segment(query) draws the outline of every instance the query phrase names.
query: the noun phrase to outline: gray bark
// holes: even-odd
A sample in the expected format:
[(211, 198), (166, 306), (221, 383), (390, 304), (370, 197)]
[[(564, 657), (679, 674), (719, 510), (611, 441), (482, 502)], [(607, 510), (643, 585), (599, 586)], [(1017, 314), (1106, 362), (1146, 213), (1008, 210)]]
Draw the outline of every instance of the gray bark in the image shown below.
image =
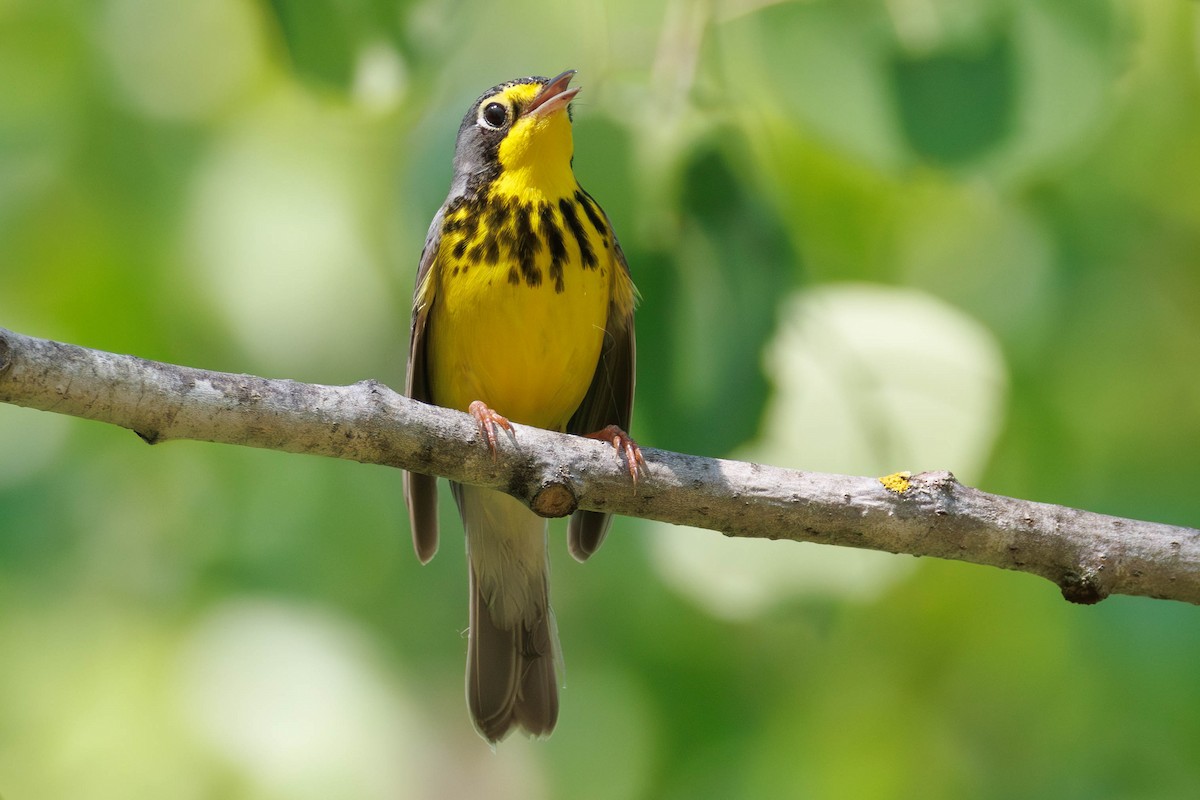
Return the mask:
[(130, 429), (151, 444), (174, 439), (192, 439), (327, 456), (418, 471), (508, 492), (545, 516), (566, 516), (578, 507), (714, 530), (730, 536), (806, 541), (958, 560), (1040, 575), (1058, 585), (1070, 602), (1094, 603), (1112, 594), (1138, 595), (1200, 603), (1200, 531), (989, 494), (958, 483), (948, 471), (882, 479), (815, 473), (643, 448), (646, 463), (635, 484), (612, 448), (594, 440), (517, 425), (493, 458), (469, 415), (413, 401), (372, 380), (345, 386), (327, 386), (194, 369), (25, 336), (0, 328), (0, 401), (105, 422)]

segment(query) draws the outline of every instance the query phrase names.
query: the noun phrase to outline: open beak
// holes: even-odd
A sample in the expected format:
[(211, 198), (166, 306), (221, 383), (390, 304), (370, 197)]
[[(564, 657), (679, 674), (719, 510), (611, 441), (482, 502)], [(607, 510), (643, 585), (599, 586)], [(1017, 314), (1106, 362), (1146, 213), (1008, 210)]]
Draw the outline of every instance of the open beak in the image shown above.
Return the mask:
[(550, 80), (533, 99), (523, 111), (521, 116), (547, 116), (559, 110), (564, 109), (579, 92), (580, 88), (567, 88), (576, 70), (567, 70)]

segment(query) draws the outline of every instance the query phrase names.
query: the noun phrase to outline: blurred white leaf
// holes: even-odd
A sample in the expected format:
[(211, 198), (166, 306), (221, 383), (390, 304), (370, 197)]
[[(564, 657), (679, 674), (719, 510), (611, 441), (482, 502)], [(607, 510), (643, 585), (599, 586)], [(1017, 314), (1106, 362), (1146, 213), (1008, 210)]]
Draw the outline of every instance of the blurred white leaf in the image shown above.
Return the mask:
[[(917, 291), (867, 284), (828, 285), (794, 295), (785, 306), (779, 331), (766, 350), (767, 369), (777, 389), (764, 414), (763, 434), (734, 457), (782, 466), (848, 474), (881, 475), (901, 470), (949, 469), (968, 482), (980, 475), (1000, 425), (1008, 380), (1001, 351), (989, 332), (973, 320), (931, 296)], [(659, 568), (669, 582), (715, 615), (738, 618), (761, 612), (780, 600), (805, 594), (832, 594), (869, 601), (909, 572), (916, 561), (883, 553), (765, 541), (731, 540), (706, 532), (658, 524), (651, 539)]]
[(372, 187), (362, 184), (364, 168), (336, 111), (285, 91), (272, 107), (244, 121), (218, 141), (196, 179), (186, 257), (195, 268), (197, 285), (213, 299), (245, 349), (274, 374), (308, 375), (315, 365), (344, 363), (348, 353), (373, 351), (388, 313), (408, 313), (393, 308), (370, 250), (363, 201)]
[(421, 725), (394, 686), (392, 665), (382, 665), (367, 635), (327, 611), (268, 601), (236, 600), (217, 608), (198, 623), (181, 652), (179, 688), (184, 718), (207, 745), (257, 784), (291, 798), (389, 798), (402, 779), (414, 786), (422, 785)]

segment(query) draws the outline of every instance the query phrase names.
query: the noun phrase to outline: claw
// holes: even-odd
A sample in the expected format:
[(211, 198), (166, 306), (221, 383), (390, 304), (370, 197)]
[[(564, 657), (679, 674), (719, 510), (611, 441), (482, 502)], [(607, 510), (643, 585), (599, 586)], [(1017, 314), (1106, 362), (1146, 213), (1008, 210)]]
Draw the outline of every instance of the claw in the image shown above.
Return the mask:
[(591, 438), (610, 443), (618, 454), (624, 458), (629, 473), (634, 484), (638, 483), (639, 470), (645, 466), (645, 461), (639, 446), (634, 439), (619, 426), (611, 424), (600, 430), (589, 434), (585, 434), (585, 438)]
[(497, 429), (502, 428), (511, 435), (515, 433), (509, 420), (489, 407), (483, 401), (475, 400), (469, 406), (468, 412), (476, 419), (481, 432), (485, 437), (494, 462), (497, 460)]

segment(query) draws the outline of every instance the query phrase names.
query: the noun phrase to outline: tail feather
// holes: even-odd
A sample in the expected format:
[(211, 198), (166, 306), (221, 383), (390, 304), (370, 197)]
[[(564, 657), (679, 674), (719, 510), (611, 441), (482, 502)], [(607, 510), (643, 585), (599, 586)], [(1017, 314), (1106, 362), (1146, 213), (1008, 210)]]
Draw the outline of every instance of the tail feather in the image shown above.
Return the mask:
[(555, 665), (559, 655), (553, 615), (547, 600), (546, 613), (538, 622), (534, 630), (525, 632), (521, 648), (523, 665), (518, 700), (514, 708), (517, 723), (533, 736), (549, 735), (556, 724), (558, 713), (558, 686)]
[(514, 630), (505, 630), (498, 626), (480, 592), (471, 568), (471, 610), (468, 649), (467, 693), (468, 705), (476, 726), (482, 735), (491, 742), (501, 741), (518, 725), (534, 736), (549, 734), (554, 728), (558, 713), (558, 702), (552, 626), (552, 621), (547, 614), (536, 622), (532, 631), (521, 626)]
[(557, 636), (549, 604), (544, 521), (509, 496), (472, 487), (454, 486), (454, 493), (467, 530), (470, 603), (470, 631), (468, 644), (467, 703), (478, 731), (489, 741), (498, 742), (518, 725), (532, 735), (548, 735), (553, 729), (559, 712), (555, 662), (558, 655)]

